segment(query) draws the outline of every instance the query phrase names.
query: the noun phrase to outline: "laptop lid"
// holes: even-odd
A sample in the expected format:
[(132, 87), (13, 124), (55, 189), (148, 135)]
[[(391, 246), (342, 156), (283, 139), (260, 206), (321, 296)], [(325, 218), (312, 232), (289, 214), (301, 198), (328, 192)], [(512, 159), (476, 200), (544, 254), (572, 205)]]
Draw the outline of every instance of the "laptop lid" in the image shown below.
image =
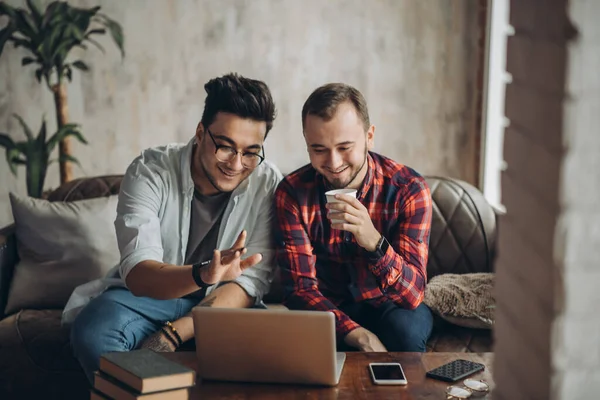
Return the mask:
[(344, 353), (336, 354), (335, 319), (334, 314), (330, 312), (251, 309), (235, 309), (200, 307), (194, 307), (193, 314), (195, 333), (196, 351), (199, 364), (198, 375), (204, 379), (253, 382), (337, 385), (345, 357)]

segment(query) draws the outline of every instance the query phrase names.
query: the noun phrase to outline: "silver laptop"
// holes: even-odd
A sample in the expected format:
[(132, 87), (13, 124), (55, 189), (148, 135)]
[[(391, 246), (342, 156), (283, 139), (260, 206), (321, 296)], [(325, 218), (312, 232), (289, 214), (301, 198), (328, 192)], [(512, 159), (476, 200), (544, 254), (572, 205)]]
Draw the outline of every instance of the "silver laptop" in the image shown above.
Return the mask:
[(346, 356), (345, 353), (336, 353), (335, 317), (331, 312), (252, 309), (235, 309), (195, 307), (193, 313), (195, 333), (196, 351), (199, 364), (199, 377), (206, 379), (250, 382), (312, 384), (334, 386), (338, 384)]

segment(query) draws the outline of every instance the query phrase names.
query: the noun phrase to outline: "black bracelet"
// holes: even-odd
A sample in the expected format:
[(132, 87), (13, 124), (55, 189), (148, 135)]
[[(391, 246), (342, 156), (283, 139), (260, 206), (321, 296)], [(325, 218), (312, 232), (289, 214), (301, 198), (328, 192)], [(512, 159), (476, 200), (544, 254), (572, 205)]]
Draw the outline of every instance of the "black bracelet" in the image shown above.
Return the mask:
[(160, 329), (164, 336), (166, 336), (171, 343), (172, 343), (175, 348), (178, 348), (179, 346), (177, 343), (177, 342), (168, 332), (165, 328), (164, 326)]
[(199, 263), (193, 264), (192, 267), (192, 276), (197, 286), (201, 288), (205, 288), (215, 285), (213, 284), (209, 284), (205, 282), (202, 280), (200, 272), (201, 268), (209, 264), (210, 264), (210, 260)]
[(172, 324), (170, 321), (166, 321), (165, 324), (165, 326), (169, 328), (169, 329), (174, 335), (177, 340), (178, 344), (177, 347), (180, 347), (183, 343), (181, 337), (174, 326)]

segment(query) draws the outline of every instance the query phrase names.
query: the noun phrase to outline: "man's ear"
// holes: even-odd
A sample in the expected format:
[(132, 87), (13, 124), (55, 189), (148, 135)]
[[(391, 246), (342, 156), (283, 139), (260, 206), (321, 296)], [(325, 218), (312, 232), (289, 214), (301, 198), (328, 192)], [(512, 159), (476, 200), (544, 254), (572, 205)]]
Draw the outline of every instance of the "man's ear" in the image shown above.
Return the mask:
[(367, 133), (367, 148), (368, 150), (372, 150), (374, 146), (374, 139), (375, 129), (375, 125), (371, 125), (368, 130)]
[(195, 136), (198, 143), (200, 143), (201, 142), (203, 137), (204, 137), (204, 127), (202, 123), (203, 122), (199, 122), (196, 129)]

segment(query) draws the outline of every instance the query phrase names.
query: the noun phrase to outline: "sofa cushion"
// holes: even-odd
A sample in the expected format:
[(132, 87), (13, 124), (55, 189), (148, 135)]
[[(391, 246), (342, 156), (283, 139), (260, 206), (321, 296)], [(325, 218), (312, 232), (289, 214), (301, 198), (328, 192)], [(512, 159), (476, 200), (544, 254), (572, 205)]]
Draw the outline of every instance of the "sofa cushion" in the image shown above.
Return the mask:
[(432, 278), (439, 274), (448, 273), (460, 274), (464, 273), (493, 272), (493, 261), (496, 238), (496, 217), (495, 212), (478, 189), (463, 181), (444, 177), (433, 177), (429, 176), (425, 178), (431, 190), (433, 212), (429, 248), (429, 258), (427, 268), (428, 279)]
[(20, 262), (16, 265), (7, 303), (6, 314), (27, 308), (63, 308), (76, 285), (105, 276), (109, 269), (118, 264), (119, 255), (113, 223), (116, 217), (117, 196), (113, 196), (70, 202), (50, 202), (46, 200), (18, 196), (11, 193), (10, 198), (13, 211)]
[(453, 324), (469, 328), (492, 329), (494, 317), (493, 312), (494, 303), (493, 290), (494, 273), (474, 273), (472, 274), (442, 274), (431, 279), (426, 288), (424, 302), (436, 315)]
[(61, 310), (23, 310), (0, 321), (0, 398), (7, 399), (51, 398), (58, 399), (87, 398), (89, 392), (87, 380), (78, 362), (73, 356), (69, 343), (69, 329), (61, 326)]

